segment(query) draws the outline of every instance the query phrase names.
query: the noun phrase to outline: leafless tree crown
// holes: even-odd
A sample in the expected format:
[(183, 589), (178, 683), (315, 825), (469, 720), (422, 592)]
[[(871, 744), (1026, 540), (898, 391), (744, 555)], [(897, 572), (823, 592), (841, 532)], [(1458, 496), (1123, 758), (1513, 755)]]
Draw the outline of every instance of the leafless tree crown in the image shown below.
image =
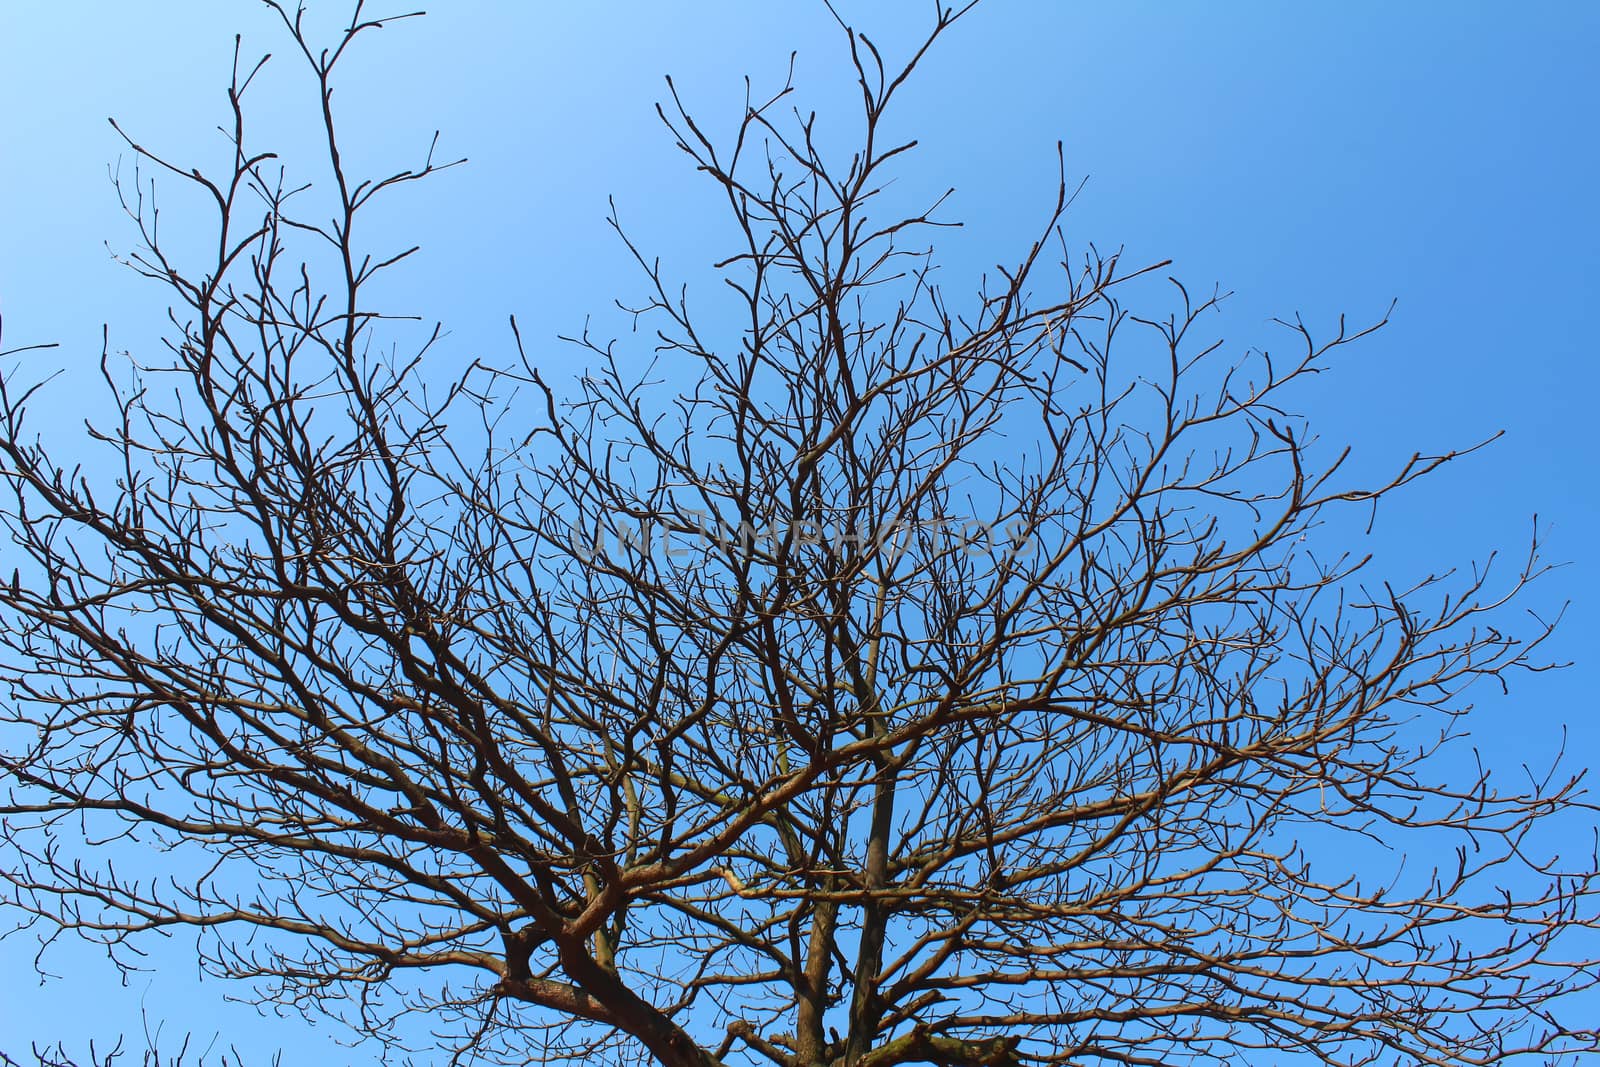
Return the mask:
[[(740, 311), (707, 315), (631, 241), (647, 287), (628, 340), (575, 336), (588, 375), (548, 384), (544, 348), (507, 331), (508, 360), (459, 365), (371, 294), (411, 252), (365, 224), (371, 207), (444, 168), (434, 157), (378, 180), (348, 172), (330, 90), (352, 43), (396, 19), (357, 14), (323, 51), (295, 12), (270, 0), (320, 93), (315, 184), (251, 140), (246, 103), (260, 67), (238, 62), (228, 94), (232, 168), (207, 175), (129, 139), (142, 171), (119, 187), (141, 243), (127, 262), (164, 289), (173, 309), (166, 354), (102, 365), (116, 407), (80, 468), (28, 427), (36, 354), (13, 350), (0, 389), (0, 512), (17, 570), (0, 577), (0, 663), (7, 913), (47, 941), (67, 931), (128, 955), (148, 932), (198, 927), (205, 964), (275, 999), (398, 1042), (420, 1033), (489, 1060), (799, 1067), (1273, 1062), (1477, 1064), (1593, 1053), (1597, 1032), (1560, 1006), (1597, 974), (1577, 938), (1595, 926), (1593, 844), (1553, 860), (1546, 825), (1593, 825), (1574, 778), (1489, 774), (1460, 743), (1469, 685), (1537, 666), (1543, 623), (1513, 636), (1503, 606), (1543, 569), (1538, 554), (1396, 588), (1366, 575), (1358, 540), (1339, 525), (1455, 455), (1415, 456), (1378, 484), (1358, 485), (1294, 413), (1298, 389), (1365, 330), (1286, 322), (1288, 351), (1235, 353), (1206, 332), (1217, 300), (1063, 237), (1068, 185), (1041, 215), (1038, 240), (973, 294), (941, 289), (930, 244), (941, 210), (894, 212), (884, 182), (914, 159), (884, 121), (920, 59), (965, 11), (944, 10), (903, 62), (840, 23), (860, 90), (853, 151), (829, 152), (787, 87), (745, 106), (730, 136), (713, 135), (671, 91), (660, 115), (690, 163), (722, 192), (733, 242), (718, 269)], [(208, 203), (212, 258), (180, 261), (157, 228), (154, 189)]]

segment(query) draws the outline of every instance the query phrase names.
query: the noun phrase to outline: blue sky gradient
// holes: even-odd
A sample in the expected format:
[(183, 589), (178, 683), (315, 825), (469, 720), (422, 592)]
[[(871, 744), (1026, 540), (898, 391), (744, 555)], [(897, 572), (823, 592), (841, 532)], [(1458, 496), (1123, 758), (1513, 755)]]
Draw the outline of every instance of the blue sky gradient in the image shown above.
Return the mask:
[[(1088, 179), (1066, 222), (1069, 243), (1126, 248), (1126, 262), (1167, 260), (1191, 288), (1234, 290), (1219, 328), (1239, 351), (1286, 341), (1271, 319), (1299, 314), (1325, 332), (1342, 313), (1364, 326), (1398, 301), (1390, 326), (1340, 357), (1306, 404), (1324, 440), (1352, 443), (1355, 471), (1388, 472), (1410, 456), (1504, 438), (1393, 499), (1363, 547), (1397, 584), (1501, 550), (1518, 556), (1538, 515), (1550, 560), (1571, 562), (1535, 588), (1527, 604), (1549, 614), (1572, 602), (1550, 653), (1573, 668), (1524, 678), (1509, 698), (1483, 691), (1473, 740), (1507, 765), (1549, 754), (1564, 728), (1575, 767), (1600, 753), (1594, 648), (1599, 639), (1594, 312), (1600, 305), (1600, 212), (1596, 203), (1599, 4), (1055, 4), (988, 0), (937, 49), (909, 91), (893, 130), (922, 142), (896, 194), (927, 198), (954, 187), (944, 214), (966, 225), (939, 238), (946, 283), (954, 290), (1034, 237), (1053, 196), (1059, 139), (1070, 180)], [(508, 313), (540, 344), (581, 328), (586, 314), (615, 325), (612, 299), (638, 293), (638, 280), (603, 222), (609, 195), (638, 243), (688, 278), (700, 277), (722, 248), (716, 191), (686, 167), (652, 111), (668, 72), (713, 130), (734, 128), (748, 72), (758, 92), (778, 87), (792, 50), (801, 100), (846, 137), (856, 116), (842, 41), (822, 4), (518, 4), (463, 0), (368, 40), (335, 97), (357, 154), (385, 173), (418, 161), (437, 127), (441, 156), (471, 159), (408, 195), (384, 225), (424, 253), (388, 290), (395, 301), (447, 324), (452, 358), (505, 357)], [(233, 34), (243, 33), (245, 53), (280, 52), (257, 100), (263, 140), (305, 148), (312, 97), (267, 9), (241, 0), (134, 5), (14, 0), (0, 7), (0, 304), (6, 347), (50, 341), (66, 375), (35, 414), (69, 436), (91, 401), (104, 322), (115, 350), (157, 344), (165, 298), (107, 255), (134, 242), (107, 178), (107, 166), (132, 162), (106, 116), (158, 151), (201, 165), (220, 159)], [(0, 1050), (34, 1041), (140, 1040), (141, 1019), (252, 1050), (285, 1049), (285, 1062), (375, 1062), (379, 1050), (328, 1051), (339, 1030), (265, 1016), (224, 998), (245, 991), (195, 976), (191, 934), (150, 945), (152, 970), (122, 985), (103, 957), (68, 944), (44, 957), (56, 980), (31, 980), (36, 942), (26, 933), (0, 941)], [(927, 21), (928, 3), (852, 3), (841, 8), (896, 56)], [(551, 347), (558, 370), (581, 373), (575, 352)], [(341, 18), (345, 5), (316, 2), (316, 18)]]

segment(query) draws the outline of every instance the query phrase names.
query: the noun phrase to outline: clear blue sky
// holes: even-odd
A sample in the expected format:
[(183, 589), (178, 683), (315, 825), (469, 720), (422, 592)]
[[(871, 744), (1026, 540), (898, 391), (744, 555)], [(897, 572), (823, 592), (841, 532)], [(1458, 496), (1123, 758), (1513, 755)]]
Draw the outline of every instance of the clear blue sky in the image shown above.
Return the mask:
[[(1374, 319), (1397, 298), (1394, 323), (1323, 377), (1311, 411), (1324, 438), (1351, 440), (1361, 470), (1507, 432), (1497, 446), (1417, 487), (1382, 513), (1372, 544), (1379, 571), (1401, 581), (1499, 549), (1522, 550), (1535, 511), (1549, 530), (1549, 555), (1572, 563), (1535, 593), (1541, 608), (1573, 601), (1555, 651), (1575, 668), (1527, 679), (1508, 701), (1485, 692), (1473, 736), (1503, 760), (1545, 752), (1564, 724), (1579, 764), (1600, 750), (1593, 649), (1599, 636), (1593, 311), (1600, 306), (1596, 41), (1600, 39), (1600, 4), (1078, 4), (989, 0), (927, 64), (898, 122), (924, 144), (905, 179), (913, 189), (957, 188), (948, 213), (968, 224), (945, 243), (951, 275), (1009, 257), (1034, 229), (1054, 183), (1054, 141), (1064, 141), (1070, 174), (1090, 180), (1069, 221), (1069, 238), (1128, 248), (1131, 260), (1172, 258), (1186, 283), (1233, 288), (1228, 335), (1238, 347), (1276, 342), (1269, 318), (1301, 312), (1313, 323)], [(745, 72), (773, 87), (792, 49), (805, 98), (825, 116), (850, 114), (840, 43), (821, 4), (620, 2), (550, 5), (453, 0), (426, 19), (369, 40), (364, 61), (347, 71), (344, 125), (372, 157), (410, 164), (439, 127), (443, 154), (470, 156), (470, 166), (441, 177), (389, 224), (426, 251), (404, 280), (417, 310), (450, 326), (452, 352), (491, 355), (506, 351), (505, 315), (516, 312), (530, 338), (571, 331), (635, 283), (602, 222), (609, 193), (643, 244), (688, 270), (703, 268), (716, 247), (694, 218), (715, 202), (685, 169), (651, 111), (669, 71), (713, 126), (735, 120)], [(155, 291), (112, 263), (105, 250), (132, 244), (105, 173), (123, 150), (105, 117), (177, 158), (218, 159), (233, 33), (243, 32), (247, 51), (286, 49), (260, 3), (184, 0), (156, 5), (10, 0), (0, 6), (0, 304), (7, 346), (55, 340), (73, 382), (90, 382), (105, 322), (116, 348), (150, 345), (162, 310)], [(373, 1062), (376, 1050), (326, 1051), (329, 1033), (225, 1003), (222, 982), (197, 982), (184, 936), (153, 954), (157, 969), (122, 988), (102, 958), (67, 949), (48, 958), (66, 979), (35, 985), (27, 935), (0, 942), (0, 1050), (42, 1039), (138, 1034), (140, 1005), (171, 1031), (220, 1032), (246, 1049), (285, 1048), (288, 1062)], [(846, 3), (890, 50), (910, 40), (929, 3)], [(292, 131), (309, 100), (263, 96), (265, 126)], [(78, 398), (61, 388), (40, 414), (76, 420)]]

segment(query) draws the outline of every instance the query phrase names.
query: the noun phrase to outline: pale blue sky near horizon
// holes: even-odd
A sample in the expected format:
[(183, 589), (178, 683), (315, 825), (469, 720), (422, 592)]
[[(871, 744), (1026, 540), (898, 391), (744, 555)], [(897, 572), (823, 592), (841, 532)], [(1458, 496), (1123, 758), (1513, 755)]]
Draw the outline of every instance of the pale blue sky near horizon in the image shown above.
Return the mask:
[[(1302, 314), (1317, 328), (1374, 321), (1397, 300), (1391, 325), (1343, 355), (1304, 400), (1325, 440), (1352, 442), (1357, 470), (1386, 471), (1413, 454), (1467, 446), (1503, 430), (1502, 440), (1410, 490), (1382, 511), (1372, 539), (1376, 573), (1406, 584), (1431, 570), (1523, 551), (1536, 512), (1553, 561), (1571, 561), (1535, 589), (1527, 604), (1548, 612), (1572, 602), (1550, 653), (1573, 668), (1520, 679), (1510, 698), (1484, 692), (1473, 740), (1507, 763), (1547, 752), (1565, 727), (1576, 766), (1600, 752), (1594, 648), (1600, 638), (1594, 312), (1600, 305), (1596, 40), (1600, 42), (1600, 4), (1064, 4), (987, 0), (940, 45), (909, 90), (894, 129), (923, 142), (901, 172), (910, 192), (956, 190), (944, 213), (966, 225), (937, 237), (951, 287), (1031, 240), (1053, 193), (1058, 139), (1072, 180), (1088, 179), (1066, 222), (1069, 243), (1127, 248), (1129, 261), (1175, 260), (1170, 271), (1195, 289), (1233, 289), (1224, 323), (1237, 349), (1283, 343), (1272, 317)], [(737, 119), (747, 72), (759, 90), (777, 86), (792, 49), (802, 98), (842, 130), (856, 117), (840, 39), (822, 3), (611, 3), (544, 5), (458, 0), (369, 39), (336, 98), (358, 152), (401, 166), (417, 160), (438, 127), (441, 155), (471, 162), (432, 181), (384, 224), (423, 251), (393, 293), (450, 328), (450, 352), (508, 353), (507, 314), (543, 344), (640, 288), (604, 223), (609, 195), (641, 244), (692, 275), (716, 256), (718, 231), (695, 221), (717, 205), (654, 118), (664, 74), (673, 74), (696, 112), (724, 131)], [(259, 2), (183, 0), (157, 5), (11, 0), (0, 6), (0, 348), (54, 341), (67, 376), (43, 399), (39, 415), (72, 426), (95, 379), (103, 322), (115, 349), (153, 344), (165, 296), (112, 262), (105, 249), (132, 245), (105, 168), (129, 155), (105, 120), (111, 115), (140, 140), (182, 159), (217, 160), (233, 34), (243, 33), (245, 54), (274, 51), (274, 77), (296, 78), (285, 36)], [(251, 1050), (284, 1049), (286, 1062), (377, 1062), (375, 1047), (329, 1052), (337, 1028), (276, 1019), (223, 999), (244, 991), (196, 975), (181, 935), (155, 953), (156, 969), (121, 986), (103, 958), (69, 947), (50, 958), (61, 977), (39, 985), (30, 972), (34, 948), (25, 934), (0, 941), (0, 1049), (16, 1054), (29, 1041), (139, 1041), (141, 1006), (155, 1025)], [(931, 3), (842, 4), (894, 56), (925, 26)], [(309, 103), (304, 82), (258, 97), (263, 130), (293, 143)], [(319, 18), (348, 6), (313, 0)]]

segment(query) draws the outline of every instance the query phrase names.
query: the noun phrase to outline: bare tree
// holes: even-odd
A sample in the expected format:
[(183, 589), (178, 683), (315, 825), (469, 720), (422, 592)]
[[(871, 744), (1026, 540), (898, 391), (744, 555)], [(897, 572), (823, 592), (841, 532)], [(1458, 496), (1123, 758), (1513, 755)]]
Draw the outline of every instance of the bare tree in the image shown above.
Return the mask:
[(1285, 324), (1289, 353), (1232, 355), (1205, 328), (1217, 300), (1061, 236), (1069, 186), (1041, 214), (1038, 240), (969, 297), (937, 286), (930, 247), (939, 209), (896, 211), (883, 185), (913, 146), (888, 136), (884, 119), (923, 55), (968, 9), (944, 10), (902, 63), (841, 23), (861, 95), (854, 149), (832, 154), (783, 86), (717, 138), (672, 93), (660, 115), (690, 162), (723, 192), (734, 241), (718, 268), (739, 314), (692, 312), (689, 295), (631, 243), (646, 284), (631, 342), (576, 336), (590, 374), (551, 385), (512, 322), (506, 363), (452, 369), (437, 341), (373, 297), (374, 281), (410, 255), (364, 225), (370, 207), (444, 168), (434, 158), (377, 180), (348, 172), (330, 98), (335, 71), (357, 39), (395, 20), (357, 13), (332, 48), (320, 51), (297, 13), (273, 3), (320, 93), (316, 183), (251, 141), (245, 104), (259, 65), (237, 64), (228, 94), (233, 167), (211, 176), (129, 140), (146, 172), (211, 204), (211, 257), (195, 263), (166, 247), (142, 176), (120, 186), (142, 243), (128, 261), (172, 300), (168, 354), (102, 366), (117, 409), (78, 467), (26, 428), (28, 358), (14, 350), (0, 397), (1, 512), (20, 565), (0, 586), (7, 908), (49, 939), (68, 931), (124, 954), (152, 931), (198, 927), (204, 963), (273, 999), (399, 1041), (409, 1012), (458, 1052), (495, 1060), (804, 1067), (1310, 1061), (1469, 1064), (1578, 1056), (1600, 1042), (1563, 1004), (1595, 982), (1593, 845), (1555, 861), (1545, 827), (1593, 826), (1576, 777), (1493, 777), (1464, 745), (1469, 686), (1537, 667), (1545, 624), (1512, 636), (1503, 607), (1543, 570), (1539, 555), (1396, 587), (1365, 575), (1359, 523), (1382, 498), (1457, 455), (1414, 456), (1377, 484), (1357, 484), (1292, 411), (1311, 375), (1369, 330)]

